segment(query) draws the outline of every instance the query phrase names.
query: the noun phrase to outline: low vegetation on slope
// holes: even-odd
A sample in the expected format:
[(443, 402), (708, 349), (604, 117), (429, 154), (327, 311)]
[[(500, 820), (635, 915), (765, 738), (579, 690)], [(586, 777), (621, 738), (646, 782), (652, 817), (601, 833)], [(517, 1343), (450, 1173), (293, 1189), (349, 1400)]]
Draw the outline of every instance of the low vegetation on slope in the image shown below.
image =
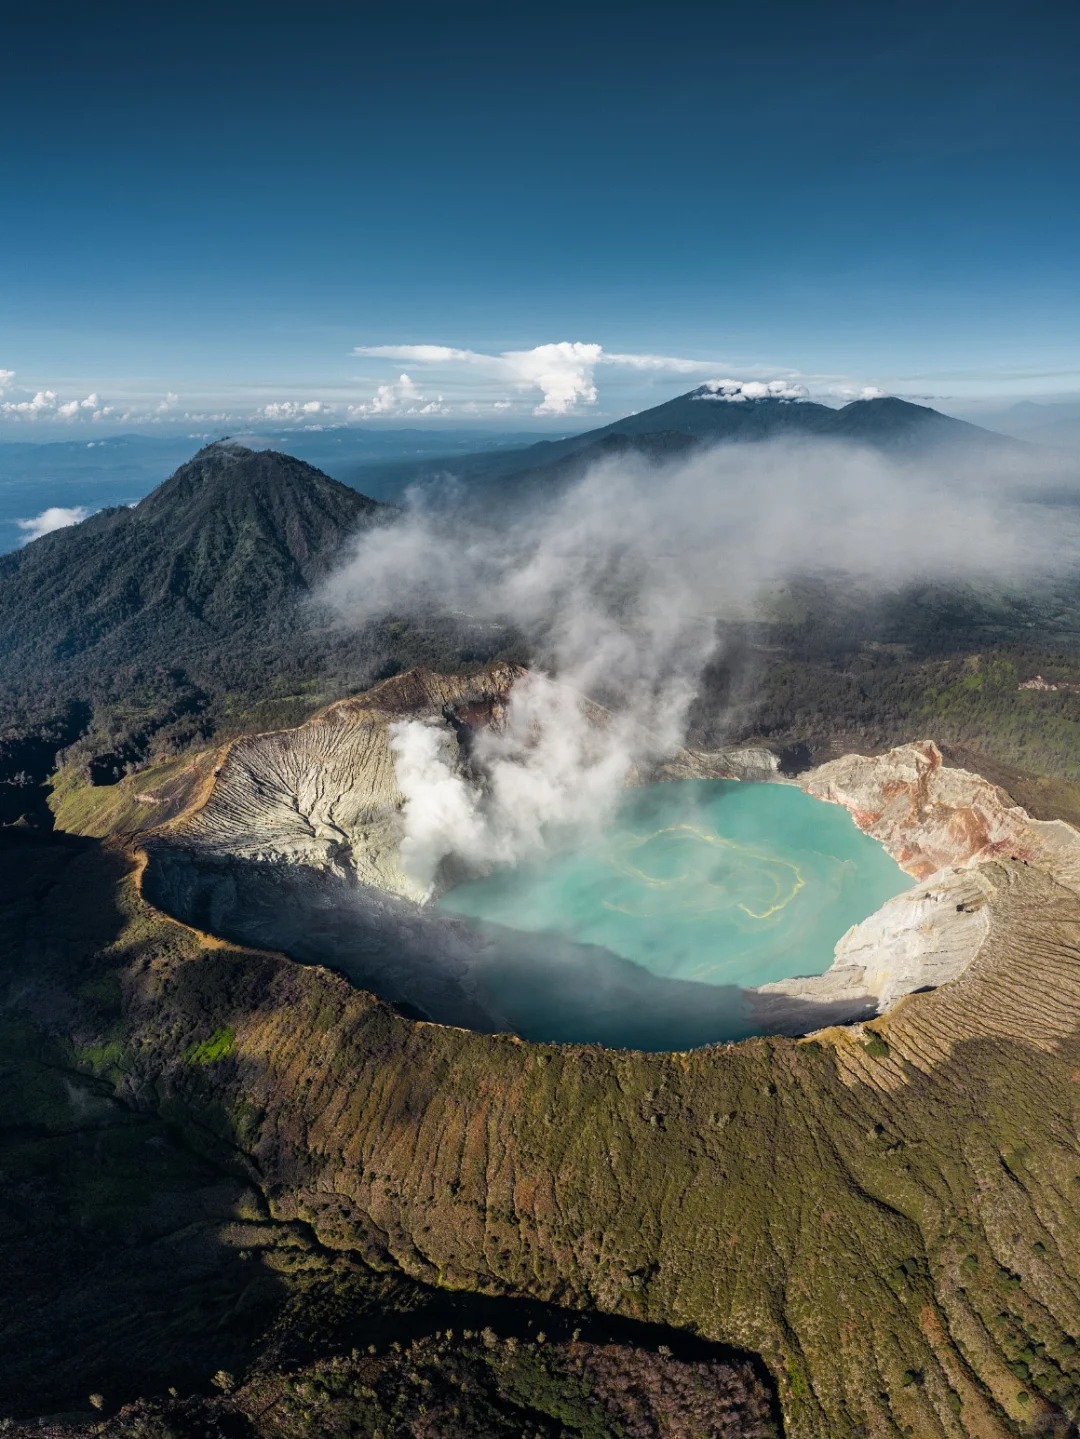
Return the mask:
[[(751, 1360), (675, 1333), (517, 1302), (444, 1293), (410, 1279), (394, 1266), (371, 1267), (357, 1252), (323, 1245), (307, 1223), (274, 1219), (251, 1161), (218, 1116), (162, 1104), (135, 1083), (122, 1039), (83, 1031), (74, 1045), (50, 1031), (79, 1014), (114, 1017), (128, 958), (184, 959), (200, 952), (183, 930), (162, 924), (116, 886), (127, 866), (98, 847), (29, 839), (3, 847), (4, 874), (14, 882), (0, 894), (2, 1016), (0, 1020), (0, 1239), (0, 1430), (48, 1433), (135, 1439), (375, 1434), (422, 1439), (529, 1434), (614, 1439), (709, 1432), (723, 1439), (770, 1439), (777, 1433), (771, 1392)], [(235, 1034), (221, 1027), (186, 1046), (183, 1063), (210, 1076), (235, 1050)], [(33, 997), (25, 992), (20, 956), (43, 959)], [(81, 999), (73, 1012), (51, 986), (58, 980), (76, 983)]]
[[(874, 754), (931, 733), (955, 762), (989, 774), (1039, 817), (1080, 821), (1080, 661), (1075, 650), (1008, 640), (984, 645), (975, 633), (950, 651), (912, 643), (884, 643), (862, 626), (830, 638), (805, 617), (796, 625), (760, 630), (749, 644), (745, 635), (734, 635), (706, 674), (692, 714), (691, 741), (706, 748), (732, 742), (767, 742), (799, 769), (852, 750)], [(1037, 675), (1056, 689), (1024, 687)]]
[(322, 1254), (462, 1293), (529, 1299), (671, 1325), (761, 1354), (777, 1381), (788, 1432), (800, 1437), (1066, 1434), (1080, 1411), (1080, 1228), (1076, 1074), (1080, 1071), (1080, 976), (1073, 951), (1080, 901), (1025, 865), (1000, 865), (1002, 899), (987, 948), (964, 978), (936, 993), (916, 995), (870, 1029), (831, 1033), (811, 1042), (764, 1040), (683, 1055), (645, 1055), (582, 1047), (539, 1046), (410, 1022), (332, 974), (269, 955), (212, 946), (148, 909), (120, 858), (90, 844), (35, 881), (34, 896), (5, 928), (6, 1015), (64, 1050), (65, 1063), (200, 1151), (222, 1145), (234, 1154), (274, 1226), (303, 1226)]

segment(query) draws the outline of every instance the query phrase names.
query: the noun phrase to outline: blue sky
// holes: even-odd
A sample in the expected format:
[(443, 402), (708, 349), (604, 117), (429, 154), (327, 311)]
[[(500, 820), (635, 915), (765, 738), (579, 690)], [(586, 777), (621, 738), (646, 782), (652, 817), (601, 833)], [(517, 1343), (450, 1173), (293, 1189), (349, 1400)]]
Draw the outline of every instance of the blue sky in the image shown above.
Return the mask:
[(834, 401), (872, 386), (957, 408), (985, 399), (1080, 395), (1080, 7), (1070, 0), (719, 4), (509, 3), (305, 4), (69, 5), (7, 15), (0, 64), (0, 425), (7, 436), (223, 423), (265, 415), (266, 423), (463, 423), (566, 430), (659, 401), (707, 378), (788, 379)]

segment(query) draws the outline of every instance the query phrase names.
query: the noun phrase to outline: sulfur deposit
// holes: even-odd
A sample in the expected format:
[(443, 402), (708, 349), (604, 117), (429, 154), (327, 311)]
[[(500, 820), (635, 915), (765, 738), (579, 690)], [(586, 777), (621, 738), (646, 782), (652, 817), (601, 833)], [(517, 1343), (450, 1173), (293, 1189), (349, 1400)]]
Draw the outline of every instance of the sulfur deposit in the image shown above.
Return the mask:
[[(445, 676), (418, 669), (389, 680), (364, 695), (334, 704), (298, 729), (246, 737), (229, 747), (203, 806), (164, 826), (148, 840), (147, 897), (199, 929), (259, 946), (285, 949), (303, 962), (333, 965), (361, 986), (447, 1022), (489, 1031), (509, 1027), (490, 999), (479, 999), (473, 976), (477, 941), (467, 925), (428, 912), (400, 859), (402, 801), (390, 742), (391, 726), (405, 718), (421, 718), (445, 731), (445, 745), (462, 771), (468, 767), (472, 739), (481, 728), (501, 725), (512, 687), (525, 671), (499, 663), (470, 676)], [(1038, 870), (1073, 892), (1080, 892), (1080, 834), (1066, 823), (1036, 821), (979, 775), (946, 766), (933, 742), (911, 743), (878, 757), (850, 755), (807, 772), (799, 781), (808, 795), (843, 806), (920, 883), (851, 929), (838, 943), (833, 964), (821, 975), (777, 981), (747, 992), (762, 1031), (796, 1033), (867, 1018), (915, 991), (937, 987), (960, 976), (982, 951), (1002, 888), (1000, 860)], [(775, 758), (762, 748), (715, 752), (683, 751), (641, 778), (778, 778)], [(605, 712), (592, 705), (591, 718), (603, 725)]]
[(904, 745), (880, 757), (849, 755), (804, 774), (800, 784), (812, 796), (847, 807), (861, 829), (878, 839), (906, 871), (923, 882), (915, 889), (892, 900), (839, 940), (833, 965), (824, 975), (784, 981), (761, 987), (762, 1002), (770, 1013), (782, 1014), (782, 996), (849, 1006), (853, 1019), (862, 1007), (883, 1012), (905, 994), (936, 987), (959, 976), (979, 954), (989, 934), (991, 911), (1001, 893), (1003, 871), (994, 862), (1004, 860), (1038, 870), (1074, 893), (1080, 893), (1080, 833), (1063, 821), (1035, 821), (980, 775), (946, 765), (933, 741)]
[[(54, 895), (33, 903), (43, 938), (18, 983), (45, 1022), (56, 1022), (54, 965), (70, 965), (82, 984), (76, 1021), (83, 1062), (131, 1103), (196, 1115), (199, 1134), (216, 1125), (251, 1166), (274, 1220), (306, 1225), (325, 1252), (352, 1253), (451, 1289), (521, 1296), (680, 1326), (760, 1353), (777, 1383), (786, 1431), (799, 1439), (1067, 1435), (1080, 1408), (1077, 1099), (1080, 1070), (1080, 913), (1074, 831), (1033, 821), (977, 776), (950, 769), (926, 743), (871, 760), (852, 756), (802, 777), (818, 797), (846, 805), (920, 876), (919, 885), (847, 935), (832, 971), (850, 992), (836, 1010), (892, 1003), (888, 1014), (796, 1042), (774, 1037), (686, 1053), (646, 1054), (579, 1045), (543, 1045), (410, 1020), (320, 965), (349, 951), (334, 899), (361, 888), (365, 915), (381, 903), (399, 926), (384, 960), (402, 966), (401, 936), (424, 922), (424, 908), (350, 877), (365, 858), (345, 811), (391, 835), (392, 779), (382, 750), (383, 809), (349, 769), (348, 754), (380, 754), (378, 728), (400, 713), (427, 713), (453, 730), (467, 713), (496, 715), (506, 693), (490, 672), (465, 681), (406, 675), (289, 733), (251, 737), (233, 746), (203, 804), (150, 836), (143, 893), (189, 923), (291, 955), (209, 945), (154, 913), (125, 877), (113, 891), (120, 925), (104, 948), (90, 924), (70, 925), (71, 897), (93, 889), (79, 872), (117, 856), (75, 848)], [(467, 952), (437, 974), (468, 1022)], [(416, 928), (415, 965), (434, 984), (426, 936)], [(333, 786), (307, 771), (332, 764)], [(806, 999), (776, 995), (794, 1014)]]

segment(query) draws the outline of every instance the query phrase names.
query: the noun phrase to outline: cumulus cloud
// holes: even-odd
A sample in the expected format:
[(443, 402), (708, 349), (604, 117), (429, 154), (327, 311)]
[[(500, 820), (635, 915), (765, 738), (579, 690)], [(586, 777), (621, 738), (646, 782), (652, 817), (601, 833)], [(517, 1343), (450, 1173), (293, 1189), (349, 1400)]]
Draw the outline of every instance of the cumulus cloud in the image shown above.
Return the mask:
[[(867, 385), (861, 386), (850, 384), (824, 386), (824, 393), (841, 400), (846, 403), (855, 400), (866, 400), (884, 398), (888, 397), (889, 392), (875, 385)], [(910, 396), (906, 397), (913, 400), (926, 399), (925, 396)]]
[(529, 639), (534, 672), (513, 694), (505, 722), (481, 733), (462, 774), (448, 728), (404, 722), (393, 736), (399, 783), (405, 796), (403, 860), (420, 891), (436, 885), (442, 862), (452, 855), (474, 868), (518, 861), (574, 832), (606, 823), (628, 778), (679, 748), (704, 667), (716, 653), (720, 622), (751, 618), (763, 596), (795, 577), (813, 575), (844, 586), (863, 605), (913, 581), (994, 582), (1051, 574), (1080, 552), (1080, 510), (1048, 509), (1037, 500), (1038, 474), (1017, 474), (1014, 458), (965, 468), (955, 454), (915, 465), (830, 443), (722, 446), (661, 467), (626, 456), (597, 463), (581, 481), (529, 506), (528, 512), (488, 528), (417, 500), (395, 523), (365, 534), (322, 594), (348, 624), (388, 615), (451, 615), (478, 623), (509, 622)]
[[(51, 389), (40, 389), (31, 393), (24, 391), (27, 397), (23, 399), (7, 399), (0, 401), (0, 417), (12, 420), (68, 422), (81, 419), (100, 420), (115, 414), (114, 408), (103, 403), (98, 394), (93, 393), (81, 399), (62, 400), (57, 392)], [(10, 377), (4, 390), (9, 393), (15, 391), (14, 372), (3, 372)]]
[(269, 403), (261, 407), (256, 413), (256, 417), (276, 421), (287, 421), (325, 418), (334, 414), (335, 406), (319, 400), (301, 401), (290, 400)]
[(78, 418), (81, 412), (99, 413), (103, 414), (110, 412), (107, 407), (102, 406), (99, 396), (95, 393), (81, 400), (73, 400), (56, 406), (55, 413), (59, 419), (73, 419)]
[[(395, 382), (380, 385), (371, 400), (348, 406), (348, 415), (356, 418), (383, 417), (392, 415), (405, 416), (423, 416), (448, 413), (441, 394), (430, 398), (425, 396), (407, 373), (402, 373)], [(441, 347), (410, 347), (420, 349), (438, 349)]]
[(86, 519), (92, 511), (83, 506), (67, 507), (47, 507), (35, 517), (15, 521), (24, 534), (23, 544), (28, 543), (54, 531), (77, 524)]
[[(558, 342), (523, 351), (509, 351), (494, 355), (446, 346), (424, 345), (357, 347), (356, 355), (429, 365), (464, 365), (497, 379), (519, 391), (540, 391), (541, 398), (533, 412), (538, 415), (568, 414), (579, 404), (594, 405), (598, 396), (593, 373), (603, 351), (599, 345), (576, 342)], [(381, 386), (373, 405), (384, 399), (395, 400), (392, 386)], [(357, 413), (386, 413), (385, 408), (368, 408)], [(401, 375), (398, 385), (413, 384), (407, 375)]]
[(158, 423), (172, 414), (179, 402), (179, 396), (170, 391), (159, 403), (127, 408), (105, 401), (95, 390), (84, 397), (65, 398), (53, 388), (34, 388), (18, 385), (16, 371), (0, 369), (0, 421), (49, 424), (100, 423), (107, 420), (119, 423)]
[(594, 376), (595, 367), (602, 359), (603, 351), (599, 345), (576, 342), (559, 342), (537, 346), (527, 351), (508, 352), (502, 357), (515, 386), (521, 390), (539, 389), (543, 397), (534, 410), (535, 415), (562, 415), (570, 413), (580, 404), (595, 405), (598, 397)]

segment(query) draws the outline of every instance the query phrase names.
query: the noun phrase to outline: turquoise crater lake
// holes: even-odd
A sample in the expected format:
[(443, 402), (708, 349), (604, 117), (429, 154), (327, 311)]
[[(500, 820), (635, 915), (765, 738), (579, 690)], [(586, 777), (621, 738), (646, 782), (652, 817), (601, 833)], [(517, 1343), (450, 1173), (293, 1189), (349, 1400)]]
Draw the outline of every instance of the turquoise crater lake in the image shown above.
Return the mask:
[(526, 1039), (585, 1042), (654, 1050), (681, 1049), (760, 1033), (745, 991), (776, 979), (821, 973), (832, 963), (834, 946), (844, 932), (912, 883), (878, 843), (861, 833), (845, 809), (813, 799), (793, 785), (684, 780), (628, 790), (612, 826), (600, 837), (570, 851), (459, 885), (438, 900), (440, 910), (475, 921), (482, 935), (473, 972), (480, 998)]

